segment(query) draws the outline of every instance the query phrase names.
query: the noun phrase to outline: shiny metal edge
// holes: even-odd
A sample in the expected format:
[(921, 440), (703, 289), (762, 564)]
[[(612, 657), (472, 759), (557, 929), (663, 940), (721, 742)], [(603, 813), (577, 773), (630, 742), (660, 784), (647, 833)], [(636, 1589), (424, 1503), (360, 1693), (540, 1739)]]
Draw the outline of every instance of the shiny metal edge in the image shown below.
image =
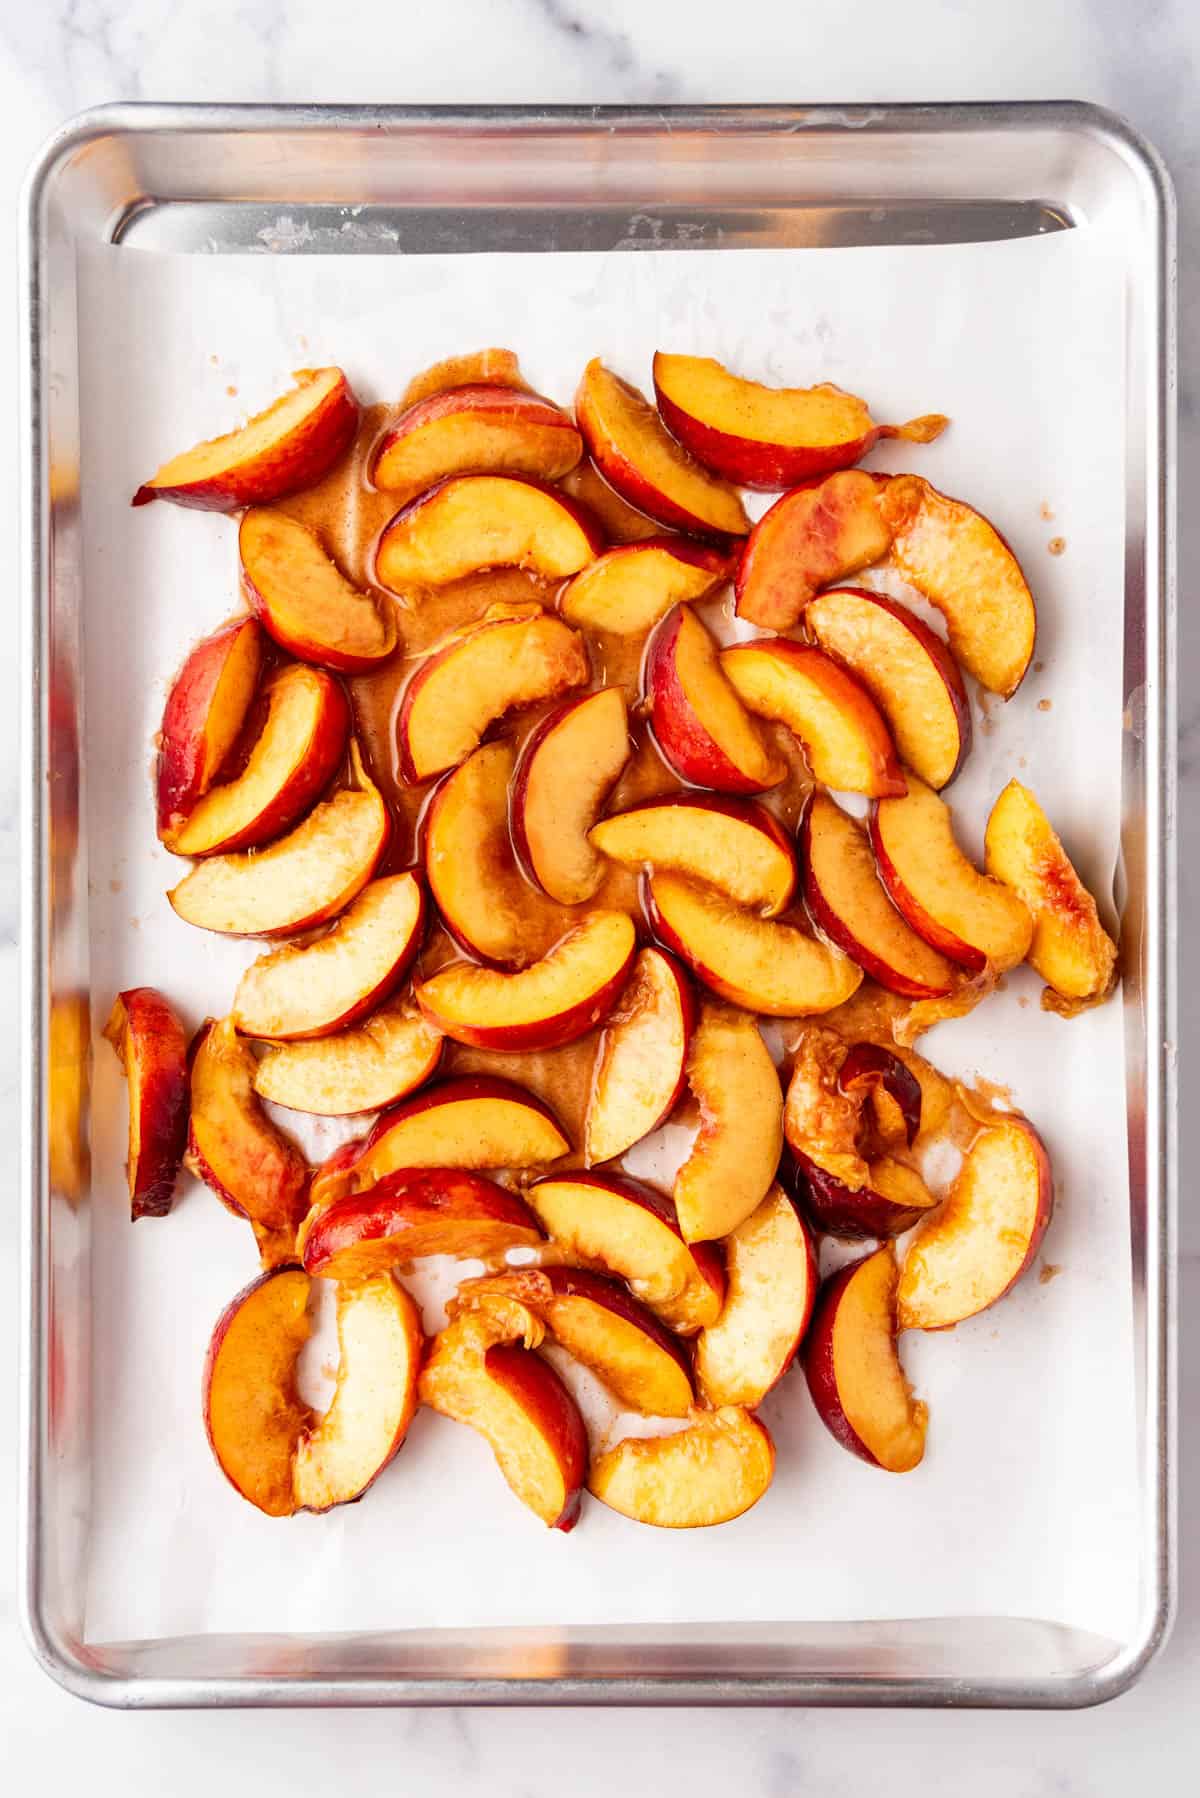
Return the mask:
[[(812, 1705), (1079, 1708), (1102, 1703), (1127, 1690), (1162, 1650), (1171, 1631), (1177, 1598), (1176, 1475), (1177, 980), (1176, 402), (1177, 220), (1171, 177), (1154, 147), (1119, 116), (1086, 102), (1050, 101), (951, 105), (631, 107), (391, 107), (116, 105), (84, 112), (51, 137), (29, 171), (22, 196), (19, 264), (23, 361), (19, 411), (27, 450), (20, 477), (22, 567), (20, 769), (21, 816), (20, 967), (21, 1198), (19, 1607), (22, 1627), (36, 1660), (66, 1691), (114, 1708), (465, 1704)], [(47, 900), (41, 796), (48, 771), (44, 688), (49, 600), (44, 419), (42, 208), (57, 176), (72, 153), (112, 133), (322, 131), (368, 124), (393, 131), (416, 127), (593, 132), (679, 130), (762, 132), (846, 129), (848, 150), (861, 133), (1050, 129), (1100, 140), (1124, 161), (1145, 191), (1154, 225), (1145, 353), (1148, 371), (1145, 490), (1148, 535), (1146, 661), (1159, 701), (1146, 709), (1144, 791), (1148, 809), (1146, 1039), (1159, 1049), (1146, 1077), (1146, 1148), (1159, 1167), (1146, 1217), (1146, 1393), (1143, 1528), (1150, 1576), (1140, 1626), (1119, 1655), (1064, 1681), (931, 1681), (853, 1677), (526, 1679), (129, 1678), (109, 1675), (55, 1631), (46, 1612), (38, 1527), (43, 1474), (47, 1295), (45, 1104), (42, 1086), (48, 1023), (43, 973)]]

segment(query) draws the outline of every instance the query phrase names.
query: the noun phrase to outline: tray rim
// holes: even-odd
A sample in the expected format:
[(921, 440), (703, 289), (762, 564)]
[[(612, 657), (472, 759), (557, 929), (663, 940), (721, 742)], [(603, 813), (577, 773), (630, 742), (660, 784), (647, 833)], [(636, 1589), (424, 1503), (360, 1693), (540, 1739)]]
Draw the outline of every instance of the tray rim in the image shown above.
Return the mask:
[[(1176, 548), (1176, 204), (1170, 173), (1154, 146), (1118, 114), (1086, 101), (1043, 101), (818, 105), (349, 105), (120, 103), (84, 110), (51, 134), (27, 172), (20, 205), (21, 463), (21, 599), (19, 776), (21, 797), (19, 1091), (21, 1097), (18, 1606), (22, 1630), (38, 1665), (71, 1694), (114, 1708), (418, 1704), (801, 1704), (1079, 1708), (1103, 1703), (1128, 1689), (1164, 1648), (1177, 1605), (1176, 1506), (1177, 921)], [(44, 666), (50, 572), (43, 537), (47, 500), (43, 475), (42, 217), (56, 177), (77, 152), (105, 137), (191, 132), (319, 132), (362, 127), (571, 131), (578, 134), (690, 129), (728, 132), (839, 130), (851, 138), (901, 131), (1055, 130), (1099, 139), (1134, 169), (1150, 196), (1154, 287), (1148, 298), (1147, 391), (1159, 437), (1147, 441), (1146, 473), (1157, 472), (1157, 505), (1146, 518), (1159, 574), (1155, 606), (1147, 592), (1148, 656), (1163, 703), (1146, 721), (1147, 840), (1161, 849), (1147, 879), (1147, 1025), (1159, 1021), (1158, 1056), (1146, 1064), (1148, 1139), (1158, 1145), (1161, 1175), (1152, 1198), (1153, 1231), (1146, 1261), (1146, 1391), (1142, 1525), (1148, 1551), (1146, 1602), (1137, 1628), (1119, 1654), (1097, 1667), (1048, 1682), (790, 1674), (762, 1676), (663, 1675), (421, 1679), (404, 1676), (217, 1678), (109, 1674), (65, 1638), (49, 1616), (38, 1550), (47, 1271), (41, 1202), (46, 1183), (43, 1092), (47, 1020), (40, 980), (46, 937), (41, 796), (46, 775)]]

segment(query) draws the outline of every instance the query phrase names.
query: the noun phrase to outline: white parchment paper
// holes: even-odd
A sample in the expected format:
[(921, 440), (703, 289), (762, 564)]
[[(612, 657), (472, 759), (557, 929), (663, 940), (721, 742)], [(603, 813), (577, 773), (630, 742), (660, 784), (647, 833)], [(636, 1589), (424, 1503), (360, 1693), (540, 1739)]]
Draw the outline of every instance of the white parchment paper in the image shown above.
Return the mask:
[[(512, 344), (534, 386), (565, 403), (593, 353), (645, 387), (655, 347), (714, 354), (751, 376), (800, 384), (829, 378), (865, 395), (881, 420), (944, 409), (955, 423), (932, 448), (886, 447), (873, 465), (915, 469), (989, 514), (1021, 557), (1040, 605), (1038, 661), (1012, 703), (975, 699), (976, 749), (951, 794), (962, 842), (978, 855), (989, 802), (1013, 773), (1035, 786), (1090, 882), (1108, 894), (1117, 864), (1122, 703), (1124, 320), (1120, 265), (1100, 231), (1083, 229), (1015, 243), (947, 248), (404, 257), (174, 257), (121, 249), (90, 253), (80, 273), (86, 574), (86, 758), (94, 1018), (123, 985), (161, 984), (192, 1024), (227, 1007), (237, 976), (259, 948), (206, 936), (175, 919), (163, 895), (180, 868), (155, 842), (150, 771), (165, 687), (190, 642), (238, 607), (232, 522), (163, 505), (132, 512), (128, 497), (161, 459), (270, 399), (295, 366), (340, 362), (365, 400), (390, 399), (430, 360), (487, 343)], [(571, 1537), (548, 1533), (509, 1496), (484, 1444), (469, 1431), (423, 1411), (399, 1457), (363, 1503), (320, 1518), (268, 1521), (234, 1495), (211, 1460), (200, 1419), (199, 1386), (206, 1341), (221, 1307), (255, 1272), (250, 1235), (190, 1181), (170, 1220), (129, 1226), (123, 1176), (125, 1095), (112, 1051), (98, 1043), (95, 1085), (94, 1493), (87, 1631), (93, 1641), (213, 1631), (370, 1630), (424, 1626), (751, 1621), (995, 1614), (1044, 1618), (1119, 1637), (1131, 1627), (1137, 1600), (1135, 1433), (1122, 1014), (1119, 1001), (1068, 1023), (1038, 1010), (1039, 982), (1023, 969), (975, 1016), (941, 1026), (922, 1046), (945, 1071), (1004, 1082), (1046, 1136), (1060, 1200), (1042, 1258), (1062, 1271), (1045, 1284), (1033, 1272), (1003, 1305), (945, 1336), (904, 1338), (905, 1365), (932, 1410), (927, 1457), (914, 1474), (892, 1478), (850, 1458), (826, 1434), (795, 1371), (763, 1406), (779, 1450), (775, 1485), (753, 1512), (718, 1531), (673, 1534), (639, 1527), (592, 1503)], [(347, 1132), (334, 1122), (319, 1131), (325, 1149)]]

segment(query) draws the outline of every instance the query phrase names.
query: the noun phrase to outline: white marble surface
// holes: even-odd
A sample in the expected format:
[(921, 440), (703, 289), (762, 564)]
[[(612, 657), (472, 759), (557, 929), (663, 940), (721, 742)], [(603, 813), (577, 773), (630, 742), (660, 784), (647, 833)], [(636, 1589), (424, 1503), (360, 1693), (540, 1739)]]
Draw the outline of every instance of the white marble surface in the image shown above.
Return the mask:
[[(384, 1776), (409, 1793), (596, 1794), (609, 1789), (776, 1794), (857, 1792), (874, 1776), (900, 1798), (968, 1790), (974, 1798), (1125, 1794), (1133, 1786), (1165, 1796), (1194, 1790), (1200, 1742), (1200, 1591), (1196, 1587), (1200, 1390), (1188, 1313), (1200, 1310), (1200, 1230), (1187, 1179), (1200, 1127), (1185, 1094), (1200, 1017), (1187, 1001), (1195, 967), (1186, 924), (1200, 895), (1200, 680), (1200, 625), (1186, 599), (1200, 571), (1200, 509), (1188, 501), (1200, 473), (1200, 131), (1194, 106), (1200, 67), (1200, 9), (1190, 0), (1042, 0), (1036, 8), (999, 6), (990, 0), (860, 0), (850, 9), (758, 0), (722, 7), (696, 0), (450, 0), (405, 6), (386, 0), (217, 0), (0, 0), (0, 207), (11, 220), (23, 168), (49, 130), (79, 108), (114, 99), (353, 101), (814, 101), (1089, 98), (1121, 110), (1158, 143), (1178, 184), (1182, 249), (1182, 707), (1183, 1139), (1182, 1609), (1171, 1646), (1133, 1692), (1099, 1712), (1071, 1715), (647, 1712), (613, 1713), (456, 1712), (119, 1716), (91, 1710), (60, 1693), (35, 1668), (16, 1630), (11, 1553), (0, 1559), (0, 1735), (11, 1788), (65, 1791), (85, 1783), (96, 1798), (147, 1783), (187, 1798), (213, 1787), (267, 1794)], [(15, 988), (14, 655), (7, 633), (0, 648), (0, 1005), (11, 1018)], [(15, 291), (0, 285), (0, 409), (11, 425), (0, 437), (0, 493), (15, 493)], [(0, 1537), (12, 1541), (14, 1382), (0, 1391)], [(0, 1216), (0, 1313), (16, 1317), (14, 1200)], [(17, 1105), (11, 1050), (0, 1050), (0, 1107), (8, 1127)], [(13, 1173), (13, 1130), (0, 1128), (4, 1174)], [(15, 590), (15, 525), (3, 533)]]

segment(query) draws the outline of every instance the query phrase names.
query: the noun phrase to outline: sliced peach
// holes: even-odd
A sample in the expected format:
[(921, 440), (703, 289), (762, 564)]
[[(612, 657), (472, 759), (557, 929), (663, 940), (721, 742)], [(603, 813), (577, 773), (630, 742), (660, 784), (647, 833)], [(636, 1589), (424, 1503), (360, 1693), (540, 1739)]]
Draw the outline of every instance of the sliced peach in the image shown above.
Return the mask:
[(407, 686), (400, 711), (398, 734), (402, 775), (411, 784), (456, 766), (477, 747), (485, 731), (497, 719), (516, 708), (551, 699), (588, 681), (588, 655), (580, 637), (559, 619), (537, 611), (516, 617), (502, 616), (487, 619), (434, 652), (420, 666)]
[(325, 800), (291, 833), (260, 850), (212, 857), (198, 865), (167, 896), (174, 910), (183, 920), (209, 930), (236, 935), (283, 935), (310, 928), (339, 914), (368, 883), (387, 846), (391, 821), (381, 794), (366, 775), (356, 745), (351, 744), (351, 771), (356, 783)]
[(563, 906), (584, 903), (595, 894), (603, 879), (604, 861), (587, 835), (632, 753), (624, 695), (619, 687), (606, 687), (580, 698), (569, 700), (551, 711), (526, 741), (514, 778), (511, 808), (513, 838), (524, 863), (545, 893)]
[(1033, 793), (1020, 782), (1012, 779), (998, 797), (989, 816), (985, 838), (985, 865), (988, 872), (1013, 890), (1027, 906), (1034, 919), (1033, 939), (1026, 959), (1048, 984), (1051, 1000), (1056, 995), (1070, 1005), (1093, 1001), (1109, 994), (1115, 981), (1117, 947), (1100, 923), (1095, 900), (1083, 884)]
[(353, 442), (360, 408), (343, 372), (335, 367), (296, 372), (297, 386), (234, 432), (201, 443), (163, 464), (149, 482), (138, 488), (132, 502), (136, 507), (161, 498), (192, 508), (225, 511), (266, 503), (318, 482)]
[(892, 561), (899, 570), (946, 618), (950, 646), (958, 660), (983, 686), (1008, 698), (1016, 691), (1032, 658), (1036, 635), (1036, 609), (1025, 578), (1012, 550), (987, 519), (963, 502), (945, 496), (920, 477), (905, 475), (888, 479), (879, 504), (892, 536)]
[(416, 987), (416, 998), (426, 1018), (451, 1039), (478, 1047), (528, 1050), (554, 1047), (583, 1035), (611, 1011), (624, 984), (636, 947), (634, 924), (625, 912), (598, 911), (586, 914), (545, 957), (519, 973), (507, 973), (466, 964), (451, 965)]
[(557, 489), (522, 475), (469, 474), (449, 477), (405, 505), (385, 527), (376, 549), (375, 572), (380, 585), (400, 593), (410, 586), (440, 587), (484, 568), (519, 567), (551, 580), (573, 575), (590, 562), (604, 546), (598, 523), (585, 508)]
[(576, 396), (576, 417), (589, 453), (603, 476), (621, 496), (661, 524), (703, 537), (722, 539), (745, 534), (750, 526), (736, 489), (703, 468), (667, 432), (654, 409), (638, 391), (594, 359), (587, 365)]
[(961, 978), (956, 967), (910, 927), (881, 886), (866, 830), (825, 794), (815, 790), (806, 803), (801, 822), (800, 839), (806, 903), (816, 926), (870, 976), (890, 991), (915, 999), (942, 997), (953, 991)]
[(797, 922), (765, 919), (734, 905), (716, 891), (670, 873), (652, 874), (647, 884), (647, 907), (653, 929), (715, 993), (750, 1011), (792, 1017), (833, 1010), (858, 990), (863, 971), (836, 948), (807, 933)]
[(904, 792), (905, 780), (886, 724), (864, 685), (818, 648), (779, 637), (732, 646), (720, 655), (720, 667), (747, 708), (755, 714), (784, 724), (801, 742), (814, 779), (829, 787), (880, 797)]
[(204, 795), (164, 841), (178, 855), (197, 857), (260, 846), (280, 834), (302, 816), (329, 783), (344, 755), (350, 724), (349, 707), (340, 685), (328, 674), (299, 664), (281, 669), (264, 688), (267, 711), (242, 772)]
[(239, 530), (239, 549), (243, 590), (250, 606), (277, 644), (302, 659), (344, 673), (368, 672), (390, 656), (399, 640), (392, 601), (361, 591), (345, 578), (325, 550), (317, 534), (282, 511), (254, 507), (244, 514)]
[(588, 1166), (612, 1160), (667, 1120), (683, 1088), (694, 1007), (690, 983), (674, 959), (657, 948), (640, 950), (627, 984), (607, 1022), (598, 1046), (585, 1125), (585, 1153)]
[(796, 883), (796, 862), (789, 835), (771, 812), (755, 802), (713, 795), (681, 794), (648, 801), (599, 822), (589, 834), (591, 842), (610, 858), (632, 868), (644, 867), (687, 875), (713, 886), (739, 904), (771, 918), (789, 906)]
[(730, 575), (730, 564), (727, 552), (681, 537), (662, 536), (616, 545), (575, 576), (563, 589), (557, 603), (562, 614), (572, 625), (622, 635), (639, 635), (651, 629), (676, 603), (702, 599)]
[(819, 1232), (849, 1240), (891, 1238), (902, 1234), (921, 1221), (939, 1202), (917, 1171), (889, 1154), (872, 1160), (865, 1183), (853, 1189), (815, 1163), (797, 1154), (799, 1180), (806, 1210)]
[(900, 1328), (945, 1329), (979, 1313), (1003, 1297), (1027, 1269), (1037, 1253), (1053, 1211), (1054, 1187), (1049, 1157), (1034, 1128), (1022, 1117), (1009, 1117), (982, 1130), (973, 1141), (946, 1202), (915, 1237), (905, 1257), (899, 1285), (898, 1310)]
[(721, 1314), (700, 1333), (695, 1346), (695, 1372), (700, 1395), (713, 1410), (725, 1405), (757, 1406), (791, 1366), (808, 1326), (819, 1281), (813, 1238), (791, 1199), (776, 1184), (751, 1215), (724, 1239), (728, 1290)]
[(783, 631), (795, 626), (819, 589), (839, 581), (887, 556), (892, 534), (880, 511), (880, 481), (863, 471), (850, 469), (835, 473), (816, 485), (801, 487), (783, 495), (756, 524), (747, 542), (734, 582), (738, 615), (768, 630)]
[(870, 1464), (891, 1472), (908, 1472), (919, 1464), (924, 1454), (927, 1408), (912, 1397), (895, 1349), (897, 1268), (889, 1245), (840, 1269), (823, 1284), (805, 1348), (805, 1367), (809, 1388), (819, 1416), (839, 1444)]
[(401, 395), (401, 408), (409, 408), (437, 393), (465, 386), (493, 386), (528, 391), (520, 371), (518, 356), (509, 349), (490, 347), (479, 351), (463, 353), (440, 360), (413, 377)]
[(516, 1246), (535, 1247), (543, 1240), (536, 1217), (519, 1197), (478, 1173), (447, 1168), (396, 1170), (371, 1187), (313, 1208), (301, 1231), (299, 1245), (306, 1272), (326, 1279), (357, 1281), (427, 1256), (449, 1255), (458, 1259), (487, 1258)]
[(254, 1084), (258, 1096), (288, 1109), (324, 1116), (345, 1116), (374, 1111), (391, 1105), (420, 1086), (437, 1070), (444, 1039), (409, 1004), (400, 1002), (377, 1011), (356, 1028), (342, 1030), (335, 1037), (268, 1046), (256, 1066)]
[(1018, 964), (1027, 955), (1034, 923), (1025, 903), (999, 881), (977, 871), (955, 842), (950, 809), (930, 788), (911, 776), (907, 796), (878, 802), (871, 818), (871, 838), (881, 878), (891, 898), (916, 932), (941, 953), (977, 974), (987, 967), (999, 973)]
[(876, 1129), (890, 1141), (902, 1141), (910, 1148), (920, 1131), (922, 1122), (923, 1090), (917, 1074), (890, 1049), (872, 1041), (859, 1041), (851, 1045), (838, 1071), (837, 1082), (840, 1091), (860, 1103), (868, 1099), (872, 1102)]
[(257, 688), (263, 655), (262, 631), (255, 619), (244, 616), (233, 619), (193, 648), (169, 690), (160, 728), (157, 773), (157, 823), (160, 837), (166, 842), (213, 783), (237, 741)]
[(202, 1386), (202, 1406), (208, 1441), (220, 1469), (237, 1492), (269, 1516), (289, 1516), (296, 1508), (292, 1479), (293, 1459), (300, 1441), (314, 1418), (300, 1398), (295, 1383), (296, 1363), (310, 1330), (307, 1307), (311, 1282), (301, 1269), (289, 1265), (263, 1275), (235, 1297), (218, 1319), (208, 1348)]
[(422, 492), (444, 478), (468, 472), (503, 472), (556, 481), (576, 465), (582, 453), (582, 441), (570, 418), (547, 400), (523, 391), (492, 383), (457, 386), (440, 390), (407, 407), (386, 432), (376, 450), (372, 468), (373, 484), (384, 491)]
[(680, 443), (707, 466), (735, 482), (752, 488), (775, 489), (855, 464), (882, 438), (897, 438), (920, 443), (932, 442), (950, 422), (941, 414), (926, 415), (899, 426), (875, 424), (864, 401), (827, 382), (811, 388), (772, 388), (734, 374), (713, 358), (657, 352), (654, 359), (654, 381), (659, 410), (665, 424)]
[(129, 1111), (127, 1175), (132, 1218), (167, 1215), (171, 1207), (177, 1178), (187, 1140), (189, 1101), (187, 1043), (182, 1023), (165, 997), (151, 987), (136, 987), (117, 994), (104, 1032), (121, 1064), (127, 1080)]
[(780, 783), (787, 771), (785, 762), (770, 749), (722, 669), (717, 644), (689, 607), (680, 604), (660, 623), (647, 647), (644, 680), (656, 742), (664, 757), (685, 781), (731, 793), (757, 792)]
[(749, 1510), (763, 1496), (773, 1478), (775, 1451), (769, 1432), (756, 1416), (737, 1407), (724, 1407), (718, 1411), (697, 1414), (686, 1429), (667, 1436), (625, 1439), (594, 1460), (588, 1482), (589, 1492), (611, 1508), (636, 1521), (665, 1528), (705, 1527), (727, 1522)]
[(532, 1093), (510, 1081), (491, 1076), (469, 1076), (441, 1081), (383, 1113), (367, 1137), (339, 1171), (341, 1189), (368, 1187), (397, 1169), (426, 1167), (519, 1168), (552, 1162), (569, 1151), (571, 1143), (551, 1110)]
[(415, 955), (424, 934), (426, 911), (424, 888), (412, 871), (372, 881), (325, 935), (303, 947), (288, 945), (259, 958), (243, 975), (234, 994), (233, 1018), (241, 1033), (278, 1042), (325, 1036), (364, 1017), (396, 986)]
[(653, 1188), (621, 1176), (582, 1172), (542, 1178), (527, 1190), (526, 1197), (556, 1246), (580, 1262), (624, 1278), (636, 1298), (679, 1334), (690, 1334), (717, 1321), (725, 1292), (725, 1277), (720, 1252), (712, 1243), (685, 1244), (673, 1202)]
[(674, 1200), (682, 1234), (689, 1243), (726, 1237), (758, 1207), (774, 1181), (783, 1145), (783, 1098), (778, 1075), (754, 1018), (722, 1006), (706, 1004), (692, 1038), (686, 1077), (700, 1112), (700, 1127), (690, 1154), (675, 1176)]

